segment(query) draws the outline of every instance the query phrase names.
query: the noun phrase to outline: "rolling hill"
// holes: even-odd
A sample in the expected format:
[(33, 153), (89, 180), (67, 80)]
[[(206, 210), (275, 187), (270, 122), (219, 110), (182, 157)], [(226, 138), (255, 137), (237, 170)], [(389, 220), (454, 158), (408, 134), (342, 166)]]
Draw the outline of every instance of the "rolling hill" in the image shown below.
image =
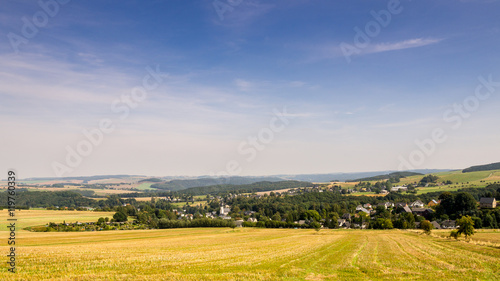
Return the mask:
[(180, 193), (194, 195), (198, 195), (215, 194), (223, 192), (250, 193), (254, 192), (269, 191), (285, 189), (291, 188), (304, 187), (312, 186), (312, 183), (308, 182), (294, 181), (286, 181), (274, 182), (264, 181), (250, 184), (242, 185), (233, 185), (229, 184), (208, 186), (200, 187), (194, 187), (190, 188), (180, 191)]
[(222, 185), (245, 185), (264, 181), (273, 182), (282, 181), (283, 179), (276, 177), (228, 177), (226, 178), (208, 178), (186, 179), (171, 180), (166, 182), (152, 184), (151, 188), (161, 189), (165, 190), (176, 191), (184, 190), (189, 188)]
[(498, 163), (494, 163), (482, 165), (472, 166), (461, 171), (464, 173), (474, 172), (479, 171), (487, 171), (496, 170), (500, 169), (500, 162), (496, 162)]
[(375, 176), (371, 177), (361, 178), (353, 180), (346, 180), (346, 182), (351, 182), (370, 181), (375, 181), (386, 180), (392, 178), (403, 178), (411, 176), (416, 176), (423, 175), (421, 176), (425, 175), (421, 173), (409, 172), (393, 172), (393, 173)]

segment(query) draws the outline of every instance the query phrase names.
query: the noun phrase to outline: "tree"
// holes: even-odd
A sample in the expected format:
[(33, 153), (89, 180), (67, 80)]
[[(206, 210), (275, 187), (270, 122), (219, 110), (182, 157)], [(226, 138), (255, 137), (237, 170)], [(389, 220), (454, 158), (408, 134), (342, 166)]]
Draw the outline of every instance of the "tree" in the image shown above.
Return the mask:
[(472, 217), (474, 223), (475, 229), (479, 229), (482, 228), (482, 219), (479, 217)]
[(456, 194), (454, 199), (455, 209), (456, 213), (459, 215), (463, 215), (468, 214), (477, 209), (477, 204), (473, 196), (469, 193), (463, 192), (459, 192), (461, 193)]
[(496, 228), (496, 224), (497, 224), (494, 217), (490, 214), (489, 213), (485, 216), (484, 221), (484, 226), (487, 227), (492, 228)]
[(441, 207), (445, 214), (446, 214), (450, 215), (455, 213), (455, 204), (454, 199), (455, 199), (454, 195), (449, 192), (443, 192), (438, 198), (442, 201), (441, 202), (436, 209), (437, 212), (441, 213)]
[(459, 234), (464, 234), (464, 235), (466, 239), (474, 234), (474, 223), (473, 219), (469, 216), (463, 216), (463, 217), (457, 220), (456, 219), (456, 224), (459, 226), (458, 231)]
[(432, 228), (433, 230), (433, 226), (431, 222), (427, 220), (425, 220), (421, 222), (420, 227), (420, 228), (425, 231), (423, 232), (428, 235), (432, 234), (431, 233)]
[(317, 231), (319, 231), (321, 228), (321, 224), (317, 222), (313, 222), (309, 225)]
[(395, 228), (404, 229), (414, 228), (415, 224), (415, 218), (413, 214), (411, 213), (401, 213), (396, 221), (394, 223)]
[(126, 214), (120, 211), (116, 212), (113, 216), (113, 219), (117, 222), (126, 222), (128, 219)]
[(392, 182), (388, 180), (385, 182), (385, 186), (387, 190), (390, 190), (392, 186)]
[(372, 224), (373, 229), (393, 229), (393, 225), (391, 220), (390, 219), (378, 218)]
[(282, 220), (281, 217), (280, 213), (279, 212), (275, 213), (272, 217), (272, 220), (275, 221), (280, 221)]
[(435, 183), (438, 179), (438, 177), (433, 175), (427, 175), (429, 176), (425, 176), (420, 180), (419, 185), (420, 186), (425, 186), (426, 184)]
[(256, 223), (256, 227), (265, 228), (266, 228), (265, 222), (263, 221), (259, 221)]
[(319, 214), (316, 210), (309, 210), (305, 212), (306, 219), (313, 219), (317, 221), (321, 220), (321, 216)]

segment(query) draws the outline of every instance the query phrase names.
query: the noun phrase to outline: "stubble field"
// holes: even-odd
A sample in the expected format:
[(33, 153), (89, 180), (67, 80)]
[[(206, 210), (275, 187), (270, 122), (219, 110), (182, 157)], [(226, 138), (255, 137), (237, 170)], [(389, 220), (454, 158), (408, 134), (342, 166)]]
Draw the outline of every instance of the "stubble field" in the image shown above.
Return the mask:
[[(234, 230), (227, 228), (198, 228), (188, 229), (117, 231), (66, 233), (33, 233), (25, 231), (18, 233), (17, 260), (17, 274), (8, 273), (6, 263), (2, 262), (3, 268), (0, 279), (5, 280), (340, 280), (410, 279), (415, 280), (500, 280), (500, 247), (491, 245), (487, 246), (422, 235), (416, 232), (395, 230), (387, 231), (363, 230), (322, 230), (318, 232), (310, 230), (238, 228)], [(500, 233), (490, 231), (486, 236), (498, 242)], [(0, 250), (7, 254), (8, 248), (4, 245)]]

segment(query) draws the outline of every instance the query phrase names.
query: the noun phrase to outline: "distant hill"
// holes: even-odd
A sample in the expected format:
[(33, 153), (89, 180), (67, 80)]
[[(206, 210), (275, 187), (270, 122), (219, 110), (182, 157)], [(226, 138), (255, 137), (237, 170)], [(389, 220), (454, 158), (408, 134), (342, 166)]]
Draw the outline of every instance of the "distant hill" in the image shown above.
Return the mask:
[(496, 162), (498, 163), (494, 163), (483, 165), (472, 166), (468, 168), (462, 170), (463, 174), (464, 173), (479, 171), (484, 171), (495, 170), (499, 170), (500, 168), (500, 162)]
[(148, 179), (143, 179), (138, 181), (139, 183), (144, 182), (162, 182), (162, 180), (158, 178), (146, 178)]
[[(317, 174), (312, 174), (290, 175), (275, 175), (278, 177), (289, 180), (293, 180), (315, 182), (329, 182), (335, 180), (341, 181), (345, 181), (354, 179), (367, 178), (398, 172), (400, 171), (391, 170), (387, 171), (366, 172), (348, 173), (339, 173)], [(422, 174), (426, 174), (451, 171), (449, 169), (417, 169), (404, 172), (413, 172)]]
[(292, 188), (305, 187), (312, 186), (313, 184), (309, 182), (293, 181), (284, 181), (274, 182), (264, 181), (250, 184), (240, 185), (233, 185), (229, 184), (209, 186), (199, 187), (194, 187), (190, 188), (180, 191), (180, 193), (192, 195), (198, 195), (215, 194), (229, 192), (244, 193), (248, 193), (265, 191), (269, 191)]
[(138, 177), (138, 175), (99, 175), (95, 176), (86, 176), (66, 177), (42, 177), (26, 178), (22, 180), (31, 181), (41, 181), (39, 180), (48, 181), (54, 180), (63, 181), (80, 180), (87, 181), (100, 180), (113, 178), (117, 178), (121, 179), (133, 177)]
[(386, 180), (392, 178), (401, 178), (418, 175), (425, 175), (421, 173), (411, 172), (393, 172), (393, 173), (381, 175), (370, 177), (362, 178), (351, 180), (346, 180), (346, 182), (350, 182), (369, 181), (377, 181)]
[(226, 178), (209, 178), (187, 179), (183, 179), (173, 180), (161, 183), (157, 183), (150, 186), (152, 188), (160, 189), (164, 190), (177, 191), (183, 190), (194, 187), (200, 187), (220, 185), (240, 185), (251, 184), (256, 182), (260, 182), (264, 181), (273, 182), (283, 181), (283, 179), (276, 177), (228, 177)]

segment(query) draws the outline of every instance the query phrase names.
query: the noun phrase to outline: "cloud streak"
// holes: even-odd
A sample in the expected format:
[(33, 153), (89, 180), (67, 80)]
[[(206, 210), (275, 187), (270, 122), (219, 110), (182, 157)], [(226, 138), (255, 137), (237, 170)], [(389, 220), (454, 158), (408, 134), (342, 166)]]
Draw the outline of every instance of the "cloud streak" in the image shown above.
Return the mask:
[[(352, 50), (357, 50), (351, 54), (355, 57), (372, 54), (394, 51), (416, 48), (436, 44), (437, 44), (445, 39), (440, 38), (414, 38), (410, 39), (402, 40), (392, 42), (372, 43), (368, 44), (362, 48), (359, 48), (354, 45), (351, 45)], [(308, 63), (314, 63), (326, 59), (335, 59), (346, 56), (345, 55), (340, 44), (331, 42), (324, 44), (319, 44), (304, 46), (298, 46), (299, 49), (308, 50), (309, 55), (304, 58), (303, 62)]]
[(428, 38), (415, 38), (413, 39), (390, 43), (381, 43), (368, 46), (363, 53), (369, 54), (370, 53), (376, 53), (401, 50), (426, 46), (429, 45), (438, 43), (444, 39)]

